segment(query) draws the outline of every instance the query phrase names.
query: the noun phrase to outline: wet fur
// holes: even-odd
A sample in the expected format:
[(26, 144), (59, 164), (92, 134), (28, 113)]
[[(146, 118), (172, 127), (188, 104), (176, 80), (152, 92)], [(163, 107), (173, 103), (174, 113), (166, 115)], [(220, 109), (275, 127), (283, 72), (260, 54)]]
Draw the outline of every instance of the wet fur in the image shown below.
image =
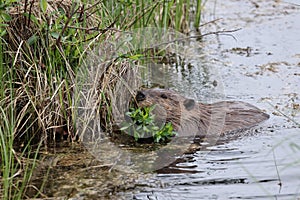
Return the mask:
[(137, 105), (141, 107), (156, 105), (154, 112), (157, 121), (161, 123), (170, 122), (173, 124), (175, 130), (181, 133), (200, 135), (213, 134), (222, 134), (233, 131), (249, 128), (258, 124), (259, 123), (268, 119), (269, 115), (263, 112), (251, 104), (239, 101), (224, 101), (211, 104), (207, 104), (199, 103), (191, 99), (186, 98), (178, 94), (171, 90), (161, 89), (156, 88), (154, 89), (141, 90), (136, 97)]

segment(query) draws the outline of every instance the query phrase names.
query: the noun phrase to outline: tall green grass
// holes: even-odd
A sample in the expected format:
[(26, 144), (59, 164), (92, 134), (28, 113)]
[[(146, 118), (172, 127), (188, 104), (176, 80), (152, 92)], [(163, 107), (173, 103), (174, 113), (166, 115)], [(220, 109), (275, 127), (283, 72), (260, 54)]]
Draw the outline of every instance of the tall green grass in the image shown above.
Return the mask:
[(2, 69), (6, 69), (7, 70), (5, 74), (2, 74), (1, 78), (2, 84), (0, 92), (2, 97), (0, 103), (0, 143), (1, 161), (0, 165), (1, 179), (1, 187), (0, 196), (3, 199), (23, 199), (25, 192), (27, 188), (36, 165), (36, 160), (38, 153), (41, 142), (35, 150), (35, 152), (32, 152), (30, 142), (23, 144), (24, 145), (19, 152), (15, 150), (16, 146), (15, 142), (18, 129), (22, 124), (26, 115), (27, 110), (23, 109), (18, 113), (15, 106), (18, 97), (15, 93), (12, 80), (14, 75), (13, 68), (7, 69), (1, 64)]
[(15, 121), (16, 116), (13, 109), (10, 105), (9, 111), (5, 110), (1, 105), (0, 110), (1, 121), (0, 134), (1, 165), (0, 169), (2, 174), (1, 180), (2, 186), (0, 193), (0, 197), (3, 199), (23, 199), (29, 183), (31, 179), (36, 164), (39, 148), (36, 149), (32, 158), (30, 157), (32, 153), (30, 143), (24, 144), (26, 145), (21, 152), (14, 151), (15, 125), (19, 122)]
[(199, 27), (201, 19), (202, 3), (202, 1), (200, 0), (197, 1), (195, 16), (194, 22), (194, 26), (195, 28)]
[[(123, 29), (136, 28), (141, 28), (149, 26), (155, 27), (166, 28), (173, 28), (179, 31), (184, 32), (188, 32), (190, 29), (190, 23), (191, 15), (194, 22), (194, 26), (195, 28), (199, 27), (201, 16), (201, 10), (202, 0), (138, 0), (132, 0), (110, 1), (107, 0), (102, 2), (107, 11), (108, 16), (111, 20), (115, 22), (116, 27)], [(196, 10), (192, 13), (191, 10)]]

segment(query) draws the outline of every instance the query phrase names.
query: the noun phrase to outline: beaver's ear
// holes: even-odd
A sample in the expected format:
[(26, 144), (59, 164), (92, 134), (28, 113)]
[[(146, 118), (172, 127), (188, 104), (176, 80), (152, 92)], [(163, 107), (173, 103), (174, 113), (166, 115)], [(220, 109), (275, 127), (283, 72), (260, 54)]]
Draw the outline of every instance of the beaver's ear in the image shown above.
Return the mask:
[(195, 100), (191, 99), (187, 99), (185, 100), (184, 100), (183, 104), (188, 111), (193, 109), (194, 108), (196, 103)]

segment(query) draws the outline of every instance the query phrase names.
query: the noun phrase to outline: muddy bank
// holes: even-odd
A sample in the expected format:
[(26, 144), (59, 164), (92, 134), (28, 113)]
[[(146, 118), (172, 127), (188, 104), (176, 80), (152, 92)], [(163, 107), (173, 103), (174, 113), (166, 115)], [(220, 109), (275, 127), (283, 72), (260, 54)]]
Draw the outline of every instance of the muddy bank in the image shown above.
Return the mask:
[[(32, 184), (38, 186), (44, 184), (40, 197), (44, 199), (120, 199), (118, 194), (121, 190), (123, 192), (134, 189), (136, 182), (142, 176), (145, 180), (146, 176), (141, 175), (130, 172), (119, 171), (113, 168), (113, 165), (109, 165), (102, 163), (93, 157), (90, 152), (87, 151), (85, 147), (79, 144), (73, 144), (71, 145), (67, 144), (62, 147), (50, 148), (41, 151), (41, 158), (38, 167), (33, 176)], [(26, 194), (33, 197), (36, 192), (35, 188), (31, 188)], [(44, 183), (44, 177), (46, 180)]]

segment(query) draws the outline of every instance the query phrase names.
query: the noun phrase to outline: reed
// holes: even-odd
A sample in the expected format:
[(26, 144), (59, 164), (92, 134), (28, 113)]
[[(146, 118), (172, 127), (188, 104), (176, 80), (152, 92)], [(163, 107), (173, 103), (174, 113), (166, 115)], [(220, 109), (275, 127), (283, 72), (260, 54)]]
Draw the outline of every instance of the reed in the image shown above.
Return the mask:
[(5, 90), (1, 89), (1, 96), (5, 96), (0, 100), (0, 147), (1, 157), (0, 170), (2, 175), (1, 178), (2, 187), (0, 192), (0, 196), (3, 199), (23, 199), (25, 193), (36, 165), (37, 157), (41, 143), (41, 141), (33, 152), (30, 144), (30, 140), (27, 142), (22, 144), (22, 148), (20, 148), (17, 152), (16, 147), (16, 136), (19, 128), (23, 126), (22, 122), (26, 121), (26, 116), (28, 116), (28, 112), (27, 108), (28, 104), (21, 110), (17, 110), (15, 106), (19, 98), (21, 98), (20, 94), (15, 93), (13, 86), (13, 69), (9, 69), (6, 74), (2, 76), (2, 80), (6, 87)]
[(202, 1), (200, 0), (197, 1), (195, 16), (194, 23), (194, 27), (196, 28), (200, 26), (201, 17), (202, 5)]

